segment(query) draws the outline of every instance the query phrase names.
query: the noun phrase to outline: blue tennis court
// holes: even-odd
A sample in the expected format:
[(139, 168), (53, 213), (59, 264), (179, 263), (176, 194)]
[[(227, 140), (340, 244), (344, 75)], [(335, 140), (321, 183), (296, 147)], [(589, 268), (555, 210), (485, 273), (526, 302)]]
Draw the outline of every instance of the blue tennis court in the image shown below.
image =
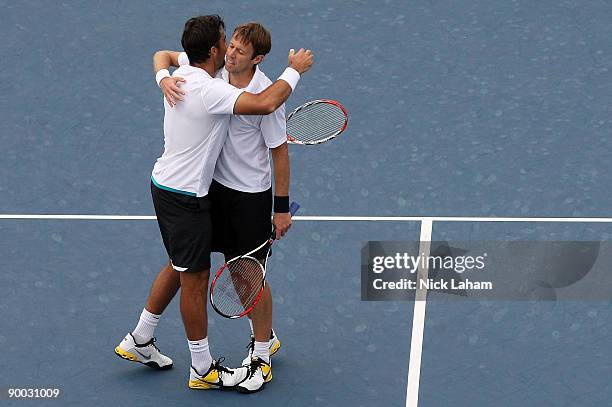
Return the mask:
[[(612, 4), (607, 1), (492, 1), (278, 2), (112, 1), (91, 3), (0, 0), (3, 68), (0, 72), (0, 140), (5, 149), (0, 164), (0, 240), (4, 261), (0, 282), (0, 345), (5, 356), (0, 375), (2, 405), (150, 405), (154, 403), (293, 406), (319, 405), (458, 406), (602, 406), (612, 397), (609, 380), (612, 356), (607, 350), (612, 312), (610, 301), (462, 301), (433, 294), (426, 303), (410, 301), (361, 301), (361, 249), (367, 241), (422, 241), (424, 227), (431, 225), (430, 240), (470, 241), (612, 241), (610, 141)], [(316, 63), (288, 101), (287, 110), (316, 98), (338, 99), (350, 114), (348, 131), (331, 142), (316, 146), (291, 146), (291, 197), (303, 206), (288, 236), (275, 245), (268, 276), (274, 296), (274, 327), (284, 345), (274, 359), (274, 380), (261, 393), (193, 392), (186, 387), (190, 356), (176, 299), (166, 311), (156, 333), (159, 346), (175, 360), (172, 371), (157, 372), (119, 360), (112, 350), (137, 320), (152, 280), (166, 259), (150, 198), (149, 181), (153, 163), (163, 150), (163, 104), (152, 70), (152, 54), (159, 49), (179, 49), (182, 26), (191, 15), (222, 14), (230, 32), (239, 22), (258, 21), (270, 28), (274, 47), (260, 68), (275, 79), (285, 67), (287, 49), (305, 46), (314, 50)], [(247, 322), (223, 319), (209, 309), (211, 353), (237, 366), (245, 355), (250, 333)], [(8, 388), (60, 388), (59, 400), (7, 399)]]

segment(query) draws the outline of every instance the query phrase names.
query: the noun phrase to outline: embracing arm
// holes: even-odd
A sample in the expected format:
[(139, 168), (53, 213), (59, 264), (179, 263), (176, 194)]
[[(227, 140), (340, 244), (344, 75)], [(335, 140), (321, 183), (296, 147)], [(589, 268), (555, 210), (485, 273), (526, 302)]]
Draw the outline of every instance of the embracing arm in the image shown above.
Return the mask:
[(313, 63), (313, 53), (309, 50), (300, 49), (296, 54), (292, 49), (288, 57), (289, 66), (276, 82), (271, 85), (262, 92), (258, 94), (243, 92), (237, 100), (234, 106), (234, 114), (252, 115), (271, 114), (287, 100), (295, 87), (302, 74), (309, 70)]
[(180, 53), (176, 51), (161, 50), (156, 52), (153, 57), (153, 65), (154, 73), (156, 73), (163, 69), (167, 69), (171, 67), (179, 67), (179, 57)]
[(184, 78), (176, 77), (171, 77), (168, 68), (173, 67), (177, 67), (180, 65), (179, 60), (180, 53), (176, 51), (171, 51), (163, 50), (155, 52), (153, 59), (153, 68), (156, 75), (156, 80), (170, 106), (174, 106), (178, 101), (183, 100), (182, 97), (184, 93), (180, 88), (179, 82), (185, 82)]
[[(292, 49), (288, 56), (289, 66), (276, 82), (260, 93), (254, 94), (247, 92), (242, 92), (234, 104), (233, 109), (233, 114), (254, 115), (265, 115), (273, 112), (286, 101), (299, 81), (301, 75), (310, 69), (313, 63), (313, 53), (309, 50), (300, 49), (296, 54)], [(158, 51), (154, 56), (154, 69), (156, 73), (156, 79), (170, 106), (174, 106), (179, 101), (183, 100), (184, 93), (180, 88), (179, 82), (186, 82), (182, 77), (170, 77), (167, 69), (171, 66), (180, 66), (180, 53), (175, 51)]]
[[(249, 115), (267, 115), (272, 113), (289, 98), (292, 92), (292, 87), (287, 81), (280, 79), (259, 94), (255, 94), (247, 92), (242, 93), (237, 100), (234, 106), (234, 114)], [(299, 79), (299, 74), (295, 71), (295, 76)]]

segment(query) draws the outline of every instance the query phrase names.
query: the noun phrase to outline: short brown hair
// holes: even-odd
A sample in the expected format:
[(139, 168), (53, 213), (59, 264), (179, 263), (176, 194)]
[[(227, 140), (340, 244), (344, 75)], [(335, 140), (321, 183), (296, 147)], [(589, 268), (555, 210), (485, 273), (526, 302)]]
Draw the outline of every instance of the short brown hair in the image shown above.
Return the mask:
[(219, 42), (221, 38), (221, 30), (225, 30), (225, 25), (223, 19), (218, 15), (208, 15), (191, 18), (185, 23), (184, 30), (182, 35), (181, 44), (187, 55), (191, 63), (201, 63), (206, 61), (210, 56), (210, 49), (214, 46), (219, 47)]
[(236, 27), (233, 33), (233, 36), (240, 40), (251, 44), (254, 50), (253, 58), (259, 55), (265, 55), (271, 51), (271, 36), (268, 30), (261, 24), (254, 22), (248, 22), (240, 25)]

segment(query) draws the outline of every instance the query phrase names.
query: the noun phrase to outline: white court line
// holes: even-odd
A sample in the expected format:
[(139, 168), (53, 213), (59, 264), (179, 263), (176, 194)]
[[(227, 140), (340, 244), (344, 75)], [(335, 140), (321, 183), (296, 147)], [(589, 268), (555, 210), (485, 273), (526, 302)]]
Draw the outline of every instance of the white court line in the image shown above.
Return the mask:
[[(433, 222), (531, 222), (586, 223), (612, 223), (612, 218), (596, 217), (416, 217), (394, 216), (298, 216), (293, 217), (294, 220), (301, 221), (382, 221), (399, 222), (403, 221), (418, 222), (423, 222), (429, 220)], [(76, 214), (0, 214), (0, 219), (39, 219), (62, 220), (155, 220), (156, 216), (144, 215), (98, 215)]]
[(423, 222), (429, 220), (436, 222), (545, 222), (578, 223), (612, 223), (612, 218), (579, 217), (414, 217), (392, 216), (374, 216), (370, 217), (364, 216), (296, 216), (292, 219), (300, 220), (321, 221), (415, 221)]
[[(417, 407), (418, 403), (420, 376), (421, 360), (423, 344), (426, 304), (427, 291), (426, 288), (421, 289), (419, 284), (416, 291), (415, 296), (410, 354), (409, 362), (406, 401), (406, 407)], [(431, 219), (424, 219), (421, 224), (420, 241), (419, 252), (426, 256), (430, 255), (430, 251), (432, 232), (432, 225), (433, 223)], [(417, 283), (423, 280), (427, 282), (428, 274), (428, 264), (426, 263), (424, 267), (419, 266), (417, 270)]]
[(0, 214), (0, 219), (39, 219), (62, 220), (156, 220), (156, 216), (140, 216), (118, 215), (67, 215), (69, 214), (61, 215), (30, 214)]

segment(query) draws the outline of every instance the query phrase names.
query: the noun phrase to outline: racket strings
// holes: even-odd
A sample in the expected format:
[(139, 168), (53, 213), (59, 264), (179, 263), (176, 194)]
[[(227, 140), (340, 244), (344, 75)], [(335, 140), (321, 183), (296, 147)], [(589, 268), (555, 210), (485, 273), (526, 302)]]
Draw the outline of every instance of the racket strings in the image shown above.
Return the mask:
[(317, 130), (320, 132), (327, 132), (332, 133), (340, 130), (344, 125), (346, 119), (341, 110), (337, 108), (333, 110), (317, 111), (306, 112), (301, 115), (297, 114), (294, 116), (292, 126), (295, 126), (295, 130), (303, 132)]
[[(320, 121), (315, 122), (308, 122), (305, 124), (298, 124), (295, 129), (288, 128), (288, 134), (297, 140), (308, 142), (322, 140), (337, 134), (340, 128), (334, 129), (324, 128), (325, 124)], [(331, 124), (335, 127), (335, 122)]]
[(260, 291), (263, 286), (264, 278), (262, 266), (256, 259), (249, 257), (241, 257), (227, 264), (227, 268), (219, 276), (215, 284), (215, 305), (220, 312), (228, 316), (237, 316), (242, 314), (253, 305), (258, 296)]
[(320, 140), (336, 135), (342, 130), (346, 122), (346, 116), (343, 110), (337, 106), (329, 103), (315, 103), (304, 108), (296, 112), (287, 122), (287, 133), (297, 140), (308, 142)]

